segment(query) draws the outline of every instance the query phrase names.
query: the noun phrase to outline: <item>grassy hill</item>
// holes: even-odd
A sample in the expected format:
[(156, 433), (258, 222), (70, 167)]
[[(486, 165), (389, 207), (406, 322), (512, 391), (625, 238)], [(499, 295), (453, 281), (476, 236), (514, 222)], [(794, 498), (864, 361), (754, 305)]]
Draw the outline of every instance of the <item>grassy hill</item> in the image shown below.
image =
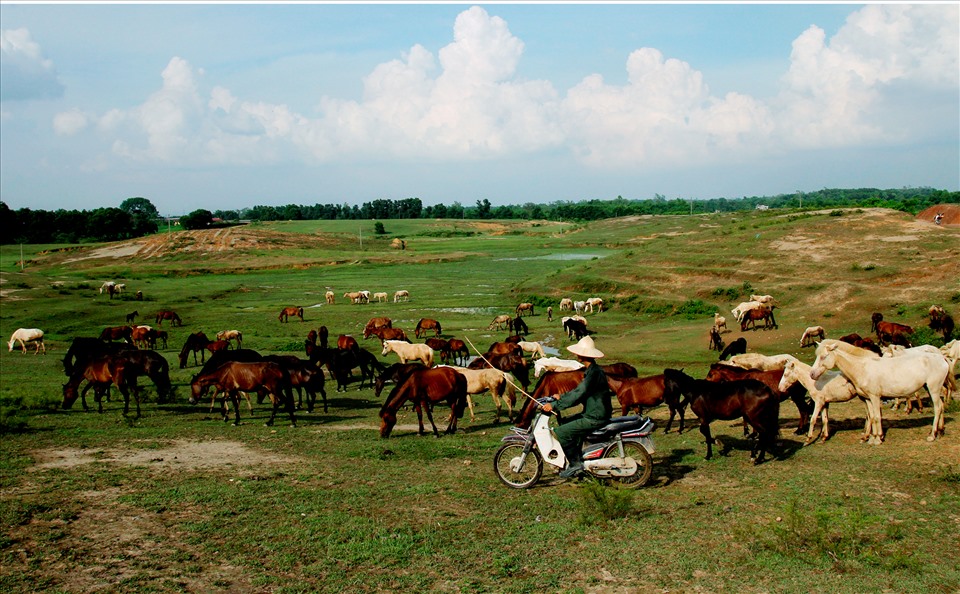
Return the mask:
[[(337, 394), (329, 381), (330, 413), (298, 414), (298, 427), (263, 427), (267, 408), (241, 409), (241, 427), (225, 425), (206, 406), (185, 404), (195, 365), (179, 370), (176, 356), (189, 332), (241, 329), (245, 346), (266, 353), (301, 354), (307, 330), (326, 324), (332, 334), (359, 334), (369, 317), (388, 316), (409, 333), (421, 316), (439, 319), (446, 337), (466, 337), (482, 349), (505, 334), (486, 329), (491, 319), (525, 301), (537, 303), (530, 336), (561, 352), (571, 343), (544, 309), (563, 298), (603, 297), (610, 309), (587, 317), (595, 339), (611, 360), (627, 361), (647, 375), (678, 366), (701, 378), (715, 357), (706, 336), (716, 310), (729, 319), (725, 341), (744, 335), (751, 351), (789, 353), (812, 363), (813, 351), (797, 344), (804, 327), (822, 324), (833, 338), (851, 332), (869, 335), (871, 312), (922, 329), (928, 306), (938, 302), (960, 320), (960, 231), (884, 208), (621, 218), (584, 224), (543, 221), (383, 221), (388, 234), (377, 237), (372, 221), (299, 221), (166, 234), (113, 244), (38, 246), (21, 246), (0, 246), (0, 332), (7, 336), (20, 326), (46, 330), (48, 356), (3, 353), (0, 365), (0, 428), (4, 429), (0, 467), (0, 588), (9, 591), (465, 591), (952, 592), (960, 588), (960, 445), (956, 402), (948, 410), (944, 438), (927, 443), (932, 414), (884, 410), (885, 445), (860, 444), (865, 409), (856, 401), (830, 406), (832, 439), (806, 448), (794, 433), (798, 411), (789, 401), (781, 406), (781, 443), (777, 459), (753, 468), (738, 423), (716, 422), (712, 430), (727, 446), (708, 463), (699, 431), (657, 433), (653, 482), (627, 495), (549, 478), (528, 493), (501, 487), (489, 466), (507, 426), (494, 424), (491, 398), (478, 398), (478, 416), (454, 436), (417, 438), (413, 412), (404, 411), (391, 440), (377, 437), (379, 400), (368, 387)], [(171, 362), (177, 401), (159, 406), (148, 383), (142, 419), (123, 418), (115, 398), (102, 414), (60, 410), (63, 353), (74, 336), (94, 336), (138, 310), (138, 322), (151, 324), (158, 309), (174, 309), (184, 321), (160, 352)], [(779, 329), (739, 331), (728, 311), (754, 292), (776, 296)], [(352, 305), (340, 296), (357, 289), (411, 292), (410, 302)], [(104, 280), (124, 282), (129, 290), (113, 301), (97, 291)], [(277, 321), (281, 307), (305, 306), (306, 323)], [(360, 343), (386, 363), (373, 339)], [(650, 411), (662, 429), (667, 411)], [(338, 295), (334, 306), (323, 300), (327, 289)], [(399, 236), (408, 249), (390, 247)]]

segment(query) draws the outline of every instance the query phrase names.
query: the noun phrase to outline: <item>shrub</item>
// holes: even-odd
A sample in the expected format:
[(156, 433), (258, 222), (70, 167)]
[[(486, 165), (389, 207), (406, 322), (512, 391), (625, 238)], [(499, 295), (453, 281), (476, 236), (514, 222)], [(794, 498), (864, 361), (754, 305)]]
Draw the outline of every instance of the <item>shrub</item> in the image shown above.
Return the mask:
[(585, 525), (592, 525), (605, 521), (626, 517), (632, 514), (634, 510), (633, 491), (631, 490), (609, 487), (594, 479), (586, 479), (578, 495), (579, 508), (578, 513), (578, 523)]

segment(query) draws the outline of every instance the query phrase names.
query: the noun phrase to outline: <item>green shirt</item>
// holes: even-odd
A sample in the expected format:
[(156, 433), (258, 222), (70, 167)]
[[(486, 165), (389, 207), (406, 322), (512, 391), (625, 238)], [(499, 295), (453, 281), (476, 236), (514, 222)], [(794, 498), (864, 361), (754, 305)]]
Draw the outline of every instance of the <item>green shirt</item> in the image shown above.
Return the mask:
[(610, 389), (604, 372), (599, 364), (593, 362), (585, 370), (583, 380), (573, 389), (559, 396), (558, 401), (552, 406), (559, 411), (582, 403), (584, 407), (583, 418), (599, 421), (606, 421), (610, 419), (612, 414), (612, 407), (611, 400), (613, 393)]

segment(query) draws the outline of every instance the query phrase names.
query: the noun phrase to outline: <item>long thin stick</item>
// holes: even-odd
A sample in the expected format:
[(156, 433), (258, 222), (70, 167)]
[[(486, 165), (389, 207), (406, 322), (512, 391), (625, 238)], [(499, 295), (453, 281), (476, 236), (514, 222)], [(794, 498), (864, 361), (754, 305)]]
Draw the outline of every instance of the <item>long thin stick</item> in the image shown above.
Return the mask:
[[(512, 386), (521, 393), (531, 400), (536, 401), (533, 397), (516, 384), (509, 380), (506, 373), (499, 369), (497, 370), (504, 374), (504, 380)], [(481, 359), (488, 364), (491, 368), (496, 369), (484, 356), (467, 337), (464, 337), (466, 341), (474, 350)]]

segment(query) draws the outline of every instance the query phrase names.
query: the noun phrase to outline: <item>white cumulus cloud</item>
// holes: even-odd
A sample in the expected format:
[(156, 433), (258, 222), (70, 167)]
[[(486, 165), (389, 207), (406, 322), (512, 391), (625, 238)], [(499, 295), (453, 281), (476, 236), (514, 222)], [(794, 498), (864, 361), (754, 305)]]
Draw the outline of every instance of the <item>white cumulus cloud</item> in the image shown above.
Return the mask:
[(77, 108), (66, 112), (62, 112), (55, 115), (53, 121), (53, 127), (56, 134), (64, 136), (73, 136), (86, 128), (90, 122), (88, 116)]
[(59, 81), (57, 72), (52, 61), (45, 57), (39, 44), (33, 40), (28, 28), (0, 30), (0, 87), (0, 101), (55, 98), (63, 95), (64, 87)]

